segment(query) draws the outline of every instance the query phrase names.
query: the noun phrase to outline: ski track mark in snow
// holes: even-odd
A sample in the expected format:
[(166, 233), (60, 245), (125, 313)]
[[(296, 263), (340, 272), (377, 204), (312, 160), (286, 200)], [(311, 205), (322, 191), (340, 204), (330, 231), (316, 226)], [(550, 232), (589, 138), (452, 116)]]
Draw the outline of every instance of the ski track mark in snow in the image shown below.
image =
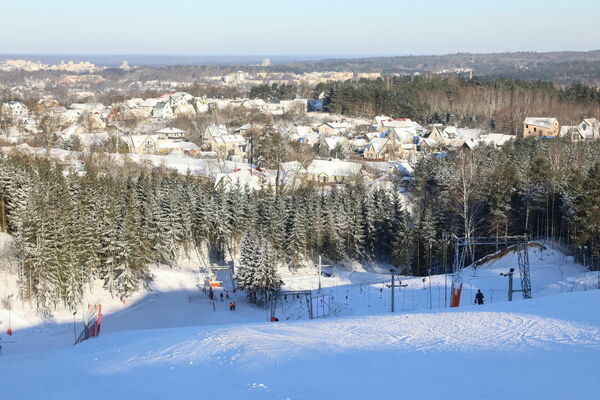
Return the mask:
[(500, 312), (458, 312), (435, 314), (408, 314), (396, 316), (382, 316), (332, 320), (314, 321), (307, 323), (285, 323), (253, 325), (224, 328), (211, 331), (193, 331), (180, 341), (175, 337), (168, 339), (165, 347), (126, 359), (122, 362), (100, 368), (105, 372), (111, 373), (138, 366), (157, 363), (215, 362), (233, 364), (251, 364), (258, 359), (277, 362), (326, 354), (371, 349), (425, 352), (458, 351), (476, 352), (485, 351), (523, 351), (569, 347), (583, 347), (600, 350), (600, 328), (562, 320), (523, 314)]

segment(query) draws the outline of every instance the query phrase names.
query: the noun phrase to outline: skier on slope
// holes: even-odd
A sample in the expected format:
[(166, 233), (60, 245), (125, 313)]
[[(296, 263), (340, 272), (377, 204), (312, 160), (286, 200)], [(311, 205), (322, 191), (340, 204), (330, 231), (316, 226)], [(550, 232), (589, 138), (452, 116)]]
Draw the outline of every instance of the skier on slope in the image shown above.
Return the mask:
[(480, 289), (478, 289), (478, 291), (475, 297), (475, 302), (479, 305), (483, 305), (484, 303), (484, 296)]

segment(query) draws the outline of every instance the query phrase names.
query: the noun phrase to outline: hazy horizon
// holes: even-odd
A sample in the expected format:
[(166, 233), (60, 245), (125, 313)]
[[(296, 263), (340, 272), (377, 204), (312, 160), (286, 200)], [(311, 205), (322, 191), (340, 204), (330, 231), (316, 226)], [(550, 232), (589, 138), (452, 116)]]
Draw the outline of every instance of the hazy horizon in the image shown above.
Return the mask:
[(101, 66), (118, 66), (125, 60), (131, 65), (166, 66), (187, 65), (252, 65), (260, 63), (265, 58), (269, 58), (272, 64), (315, 62), (331, 59), (353, 59), (387, 57), (436, 56), (445, 56), (455, 54), (484, 54), (539, 53), (572, 52), (582, 53), (600, 51), (599, 49), (577, 51), (569, 50), (551, 50), (547, 52), (523, 51), (514, 52), (486, 53), (461, 52), (457, 53), (422, 54), (363, 54), (326, 56), (322, 55), (297, 55), (291, 54), (287, 55), (267, 54), (240, 55), (232, 54), (208, 54), (204, 55), (198, 54), (131, 54), (104, 54), (82, 53), (78, 54), (40, 53), (12, 53), (6, 54), (0, 53), (0, 61), (8, 59), (22, 59), (52, 64), (71, 61), (77, 62), (82, 61), (89, 61)]
[(0, 54), (119, 55), (220, 56), (293, 56), (327, 58), (346, 58), (403, 55), (435, 55), (461, 53), (488, 53), (526, 51), (587, 51), (598, 47), (600, 32), (593, 24), (585, 23), (583, 16), (600, 13), (600, 2), (590, 0), (568, 1), (513, 0), (480, 2), (472, 0), (457, 0), (451, 3), (439, 0), (412, 2), (377, 0), (366, 3), (355, 0), (320, 2), (312, 0), (291, 3), (272, 0), (259, 0), (251, 3), (238, 0), (224, 0), (218, 3), (186, 0), (173, 0), (169, 2), (132, 0), (126, 2), (110, 0), (100, 3), (84, 3), (74, 0), (61, 0), (52, 3), (39, 0), (3, 5), (3, 31), (19, 33), (0, 36)]

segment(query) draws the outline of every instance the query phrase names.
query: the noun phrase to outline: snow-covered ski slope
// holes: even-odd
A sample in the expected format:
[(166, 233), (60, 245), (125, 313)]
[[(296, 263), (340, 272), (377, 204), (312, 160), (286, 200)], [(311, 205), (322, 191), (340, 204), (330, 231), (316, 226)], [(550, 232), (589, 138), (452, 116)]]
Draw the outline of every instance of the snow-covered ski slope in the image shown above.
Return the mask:
[(600, 388), (600, 314), (598, 310), (600, 290), (546, 297), (519, 302), (496, 304), (442, 312), (343, 318), (313, 321), (238, 324), (221, 327), (195, 327), (134, 331), (105, 335), (77, 346), (34, 355), (4, 356), (0, 361), (0, 370), (2, 399), (108, 399), (221, 398), (252, 399), (371, 399), (385, 397), (415, 399), (597, 399)]
[[(498, 275), (517, 265), (516, 255), (511, 253), (473, 269), (464, 269), (461, 308), (445, 309), (444, 287), (452, 278), (440, 274), (429, 278), (399, 277), (408, 286), (396, 289), (396, 314), (390, 314), (389, 275), (385, 267), (328, 268), (334, 275), (321, 278), (322, 294), (332, 294), (333, 313), (329, 318), (309, 321), (305, 299), (292, 296), (278, 303), (275, 311), (281, 322), (268, 324), (268, 313), (244, 301), (243, 293), (229, 294), (239, 304), (235, 312), (228, 311), (227, 301), (211, 303), (196, 285), (204, 278), (198, 271), (199, 260), (182, 261), (178, 268), (153, 267), (152, 291), (141, 291), (124, 305), (95, 287), (87, 296), (91, 303), (102, 303), (106, 312), (101, 336), (73, 347), (72, 313), (60, 309), (48, 320), (34, 314), (30, 306), (17, 304), (12, 316), (15, 333), (10, 338), (0, 331), (0, 339), (16, 342), (4, 344), (0, 364), (0, 399), (141, 398), (145, 399), (234, 397), (240, 399), (368, 399), (381, 397), (431, 399), (597, 399), (600, 392), (600, 325), (598, 272), (589, 272), (556, 250), (534, 248), (530, 252), (533, 299), (524, 301), (517, 293), (513, 303), (506, 302), (507, 280)], [(286, 290), (312, 289), (317, 296), (318, 276), (310, 269), (283, 272)], [(8, 274), (1, 274), (0, 289), (14, 290), (16, 281)], [(473, 306), (473, 295), (479, 287), (486, 294), (485, 306)], [(6, 310), (0, 310), (1, 329), (6, 329)], [(229, 285), (225, 271), (221, 271), (225, 286)], [(514, 286), (521, 286), (517, 274)]]

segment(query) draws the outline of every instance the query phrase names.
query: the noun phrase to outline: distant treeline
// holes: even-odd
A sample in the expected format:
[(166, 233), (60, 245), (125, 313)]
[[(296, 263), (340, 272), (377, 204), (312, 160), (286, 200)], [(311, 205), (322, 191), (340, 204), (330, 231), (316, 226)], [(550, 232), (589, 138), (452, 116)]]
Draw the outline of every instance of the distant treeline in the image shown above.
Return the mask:
[(514, 134), (522, 131), (523, 120), (529, 116), (549, 116), (558, 118), (561, 125), (578, 125), (582, 119), (600, 116), (600, 92), (596, 89), (578, 83), (562, 90), (549, 82), (535, 82), (504, 79), (466, 79), (455, 76), (434, 76), (432, 77), (412, 77), (351, 81), (339, 81), (320, 84), (316, 87), (315, 94), (325, 93), (326, 110), (343, 115), (367, 118), (382, 114), (397, 118), (408, 117), (423, 123), (444, 123)]
[(539, 80), (549, 81), (562, 85), (569, 85), (575, 83), (581, 83), (596, 87), (600, 86), (600, 50), (585, 52), (575, 52), (571, 51), (539, 53), (535, 52), (523, 52), (482, 54), (462, 53), (443, 55), (415, 55), (384, 57), (373, 57), (350, 59), (333, 59), (310, 62), (289, 64), (284, 66), (277, 66), (273, 68), (288, 69), (304, 72), (329, 71), (379, 72), (385, 75), (397, 74), (404, 75), (435, 73), (445, 70), (452, 71), (459, 69), (472, 69), (476, 75), (489, 78), (503, 77), (508, 78), (534, 81)]

